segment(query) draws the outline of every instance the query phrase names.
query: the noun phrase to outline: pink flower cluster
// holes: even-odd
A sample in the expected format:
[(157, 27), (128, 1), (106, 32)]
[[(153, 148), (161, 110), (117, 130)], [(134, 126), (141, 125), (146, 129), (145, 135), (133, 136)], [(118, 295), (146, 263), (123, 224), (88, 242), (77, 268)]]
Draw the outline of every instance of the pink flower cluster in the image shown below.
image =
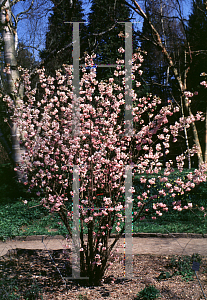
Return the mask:
[[(80, 81), (80, 96), (78, 100), (73, 94), (73, 66), (64, 65), (62, 70), (58, 70), (55, 77), (47, 76), (44, 69), (38, 70), (39, 82), (32, 91), (29, 72), (22, 69), (22, 77), (25, 89), (25, 99), (18, 101), (18, 105), (14, 105), (12, 100), (8, 95), (3, 98), (8, 105), (13, 120), (17, 125), (21, 133), (21, 139), (26, 150), (19, 167), (26, 173), (30, 189), (39, 189), (39, 194), (44, 196), (41, 202), (44, 206), (52, 211), (66, 211), (66, 219), (72, 219), (72, 213), (67, 211), (66, 206), (69, 194), (74, 195), (72, 188), (72, 177), (74, 165), (79, 167), (80, 189), (80, 214), (82, 230), (84, 225), (93, 227), (96, 221), (101, 224), (98, 233), (94, 233), (94, 242), (99, 250), (106, 250), (107, 245), (100, 241), (101, 237), (108, 236), (114, 224), (117, 232), (121, 233), (121, 225), (124, 221), (123, 209), (124, 201), (122, 196), (125, 191), (125, 166), (130, 164), (133, 168), (133, 175), (138, 174), (140, 178), (140, 183), (146, 186), (144, 191), (138, 195), (140, 213), (135, 214), (137, 219), (142, 217), (141, 212), (148, 212), (147, 208), (143, 210), (147, 203), (157, 201), (152, 205), (158, 216), (162, 216), (163, 212), (168, 211), (167, 205), (163, 203), (166, 196), (174, 198), (177, 194), (191, 190), (195, 185), (206, 180), (206, 166), (202, 165), (193, 173), (189, 173), (185, 182), (179, 178), (173, 184), (168, 181), (169, 175), (174, 172), (173, 165), (182, 171), (186, 154), (179, 155), (176, 159), (177, 165), (168, 160), (164, 169), (164, 175), (157, 176), (163, 166), (161, 162), (163, 155), (169, 153), (171, 136), (175, 139), (183, 128), (196, 120), (200, 120), (202, 116), (200, 112), (187, 118), (181, 118), (173, 124), (168, 125), (168, 118), (179, 110), (173, 107), (172, 103), (162, 107), (160, 98), (150, 95), (146, 97), (138, 98), (136, 91), (140, 84), (134, 80), (134, 89), (130, 93), (133, 100), (132, 112), (134, 124), (134, 134), (130, 137), (125, 135), (124, 119), (126, 86), (127, 78), (118, 65), (114, 74), (115, 78), (110, 78), (108, 82), (96, 81), (96, 69), (92, 68), (88, 71), (82, 67), (82, 77)], [(135, 53), (132, 59), (132, 73), (135, 79), (137, 73), (141, 75), (140, 67), (143, 60), (141, 53)], [(101, 254), (95, 252), (94, 260), (95, 264), (100, 265), (102, 260)], [(86, 65), (93, 66), (93, 57), (86, 56)], [(73, 132), (73, 125), (80, 124), (78, 136)], [(163, 188), (155, 192), (156, 182), (163, 183)], [(174, 203), (174, 209), (182, 210), (181, 204)], [(195, 154), (196, 150), (194, 146), (191, 150), (191, 155)], [(120, 85), (116, 76), (123, 77)], [(100, 208), (99, 212), (95, 211), (93, 207)], [(124, 54), (124, 49), (120, 48), (119, 52)], [(80, 251), (84, 252), (86, 248), (82, 247)], [(121, 58), (118, 63), (124, 63)], [(132, 197), (127, 202), (133, 202)], [(189, 92), (186, 96), (193, 96)], [(133, 187), (129, 191), (134, 192)]]

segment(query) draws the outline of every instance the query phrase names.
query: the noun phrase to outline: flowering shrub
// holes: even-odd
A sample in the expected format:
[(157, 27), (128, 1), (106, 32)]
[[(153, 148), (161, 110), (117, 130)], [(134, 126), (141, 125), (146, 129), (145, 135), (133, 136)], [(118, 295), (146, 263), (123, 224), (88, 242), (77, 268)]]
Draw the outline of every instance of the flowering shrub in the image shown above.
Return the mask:
[[(168, 208), (164, 202), (166, 194), (171, 195), (172, 199), (178, 193), (183, 193), (190, 190), (197, 184), (206, 180), (206, 165), (200, 165), (198, 169), (187, 175), (185, 181), (178, 177), (174, 184), (167, 181), (175, 167), (182, 171), (184, 165), (185, 153), (179, 155), (175, 162), (168, 160), (163, 167), (162, 160), (163, 154), (168, 155), (171, 142), (176, 142), (177, 137), (183, 126), (201, 118), (199, 113), (193, 118), (181, 118), (173, 124), (168, 124), (169, 117), (178, 112), (179, 108), (173, 106), (170, 100), (167, 106), (161, 106), (161, 100), (157, 97), (151, 95), (138, 99), (135, 90), (129, 91), (126, 85), (128, 77), (119, 65), (114, 73), (115, 78), (110, 78), (108, 82), (97, 82), (95, 68), (82, 68), (82, 77), (80, 81), (80, 96), (77, 100), (73, 95), (74, 90), (72, 86), (73, 72), (72, 66), (64, 65), (62, 70), (56, 71), (56, 78), (46, 76), (44, 68), (37, 71), (39, 78), (39, 83), (35, 89), (31, 88), (29, 71), (21, 69), (25, 90), (24, 99), (19, 99), (16, 107), (8, 94), (4, 97), (13, 122), (17, 123), (21, 133), (21, 140), (26, 150), (18, 169), (26, 174), (29, 189), (38, 189), (37, 194), (42, 196), (41, 203), (52, 212), (58, 212), (71, 237), (72, 233), (69, 223), (73, 216), (72, 211), (67, 204), (74, 193), (72, 187), (74, 166), (78, 167), (80, 190), (80, 233), (81, 240), (80, 251), (82, 275), (89, 276), (91, 284), (98, 284), (103, 276), (112, 250), (124, 230), (123, 224), (125, 219), (124, 209), (125, 178), (126, 180), (125, 166), (131, 166), (133, 176), (137, 173), (140, 177), (140, 183), (146, 186), (145, 190), (137, 196), (138, 201), (138, 210), (133, 220), (135, 222), (143, 217), (148, 210), (147, 205), (152, 202), (152, 219), (162, 215)], [(124, 119), (125, 105), (124, 95), (129, 92), (133, 100), (133, 107), (125, 107), (133, 112), (133, 132), (132, 136), (126, 135)], [(132, 61), (132, 75), (133, 83), (137, 88), (141, 85), (136, 79), (136, 74), (142, 75), (140, 68), (143, 58), (141, 53), (134, 53)], [(116, 241), (109, 247), (108, 242), (113, 226), (117, 233)], [(88, 228), (88, 240), (84, 243), (83, 236), (84, 227)], [(93, 66), (93, 57), (86, 56), (86, 65)], [(156, 182), (162, 183), (162, 189), (158, 190), (154, 188)], [(174, 202), (174, 209), (181, 210), (181, 203)], [(74, 126), (78, 126), (78, 119), (80, 123), (78, 135), (73, 130)], [(196, 148), (192, 147), (190, 154), (196, 153)], [(127, 202), (132, 203), (134, 199), (130, 196)], [(117, 64), (123, 63), (123, 59), (118, 59)], [(130, 192), (135, 193), (132, 186)], [(118, 51), (123, 54), (124, 49)], [(122, 80), (119, 85), (117, 79)], [(18, 95), (18, 82), (16, 92)], [(98, 212), (93, 208), (99, 208)], [(182, 209), (187, 209), (190, 205)]]

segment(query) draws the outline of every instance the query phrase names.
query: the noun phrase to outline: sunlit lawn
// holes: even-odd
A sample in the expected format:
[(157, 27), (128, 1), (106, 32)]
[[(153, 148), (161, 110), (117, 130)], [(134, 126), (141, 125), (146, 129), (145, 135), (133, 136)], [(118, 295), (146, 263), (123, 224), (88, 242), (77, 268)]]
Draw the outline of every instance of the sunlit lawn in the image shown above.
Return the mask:
[[(40, 199), (29, 199), (27, 204), (23, 204), (24, 197), (16, 198), (14, 200), (15, 191), (15, 187), (11, 185), (11, 179), (5, 177), (0, 173), (2, 175), (0, 187), (0, 238), (3, 239), (10, 237), (25, 235), (58, 235), (56, 234), (66, 235), (67, 233), (57, 213), (52, 214), (45, 208), (39, 205)], [(201, 233), (207, 233), (207, 218), (202, 217), (205, 214), (197, 209), (193, 209), (193, 211), (185, 210), (180, 212), (178, 211), (174, 211), (170, 205), (173, 200), (169, 198), (169, 212), (163, 212), (162, 216), (157, 216), (156, 220), (152, 220), (152, 215), (148, 215), (144, 220), (137, 222), (133, 225), (133, 232), (150, 232), (165, 233), (169, 232), (173, 233), (178, 232)], [(192, 202), (194, 207), (198, 206), (207, 208), (206, 199), (207, 189), (207, 185), (203, 183), (188, 194), (179, 196), (174, 200), (182, 200), (182, 205), (185, 205), (185, 203)], [(138, 209), (137, 204), (138, 202), (137, 195), (143, 192), (145, 187), (141, 185), (138, 177), (134, 178), (133, 185), (135, 188), (133, 213)], [(160, 189), (162, 186), (155, 186), (155, 189)], [(175, 177), (168, 179), (173, 181)], [(164, 202), (164, 199), (157, 199), (159, 200)], [(165, 200), (168, 201), (168, 195)], [(115, 228), (111, 231), (114, 232)], [(154, 211), (154, 216), (156, 215)]]

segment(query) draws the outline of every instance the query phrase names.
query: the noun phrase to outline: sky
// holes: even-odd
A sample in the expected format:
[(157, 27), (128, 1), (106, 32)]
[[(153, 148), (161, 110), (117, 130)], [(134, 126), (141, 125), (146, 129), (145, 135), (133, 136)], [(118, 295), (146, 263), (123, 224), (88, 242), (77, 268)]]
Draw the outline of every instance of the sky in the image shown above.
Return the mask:
[[(37, 60), (39, 60), (38, 53), (38, 49), (44, 49), (45, 43), (45, 36), (47, 31), (48, 25), (48, 18), (51, 14), (53, 5), (51, 1), (47, 0), (40, 10), (40, 15), (35, 14), (36, 18), (38, 16), (38, 22), (35, 17), (32, 21), (30, 21), (24, 18), (18, 23), (18, 30), (17, 30), (19, 41), (23, 41), (27, 45), (31, 46), (30, 50), (33, 54)], [(27, 9), (29, 4), (31, 0), (26, 1), (21, 1), (14, 6), (14, 13), (15, 15), (24, 10)], [(191, 8), (190, 4), (190, 0), (185, 0), (183, 3), (183, 10), (187, 18)], [(83, 8), (86, 14), (89, 13), (91, 4), (90, 5), (89, 0), (83, 0)], [(135, 25), (135, 30), (137, 25), (140, 30), (142, 26), (142, 20), (135, 12), (134, 14), (135, 20), (133, 21), (140, 22)], [(35, 5), (39, 5), (43, 0), (37, 0)], [(139, 1), (137, 0), (140, 5), (140, 7), (143, 1)], [(35, 31), (35, 40), (33, 34)]]

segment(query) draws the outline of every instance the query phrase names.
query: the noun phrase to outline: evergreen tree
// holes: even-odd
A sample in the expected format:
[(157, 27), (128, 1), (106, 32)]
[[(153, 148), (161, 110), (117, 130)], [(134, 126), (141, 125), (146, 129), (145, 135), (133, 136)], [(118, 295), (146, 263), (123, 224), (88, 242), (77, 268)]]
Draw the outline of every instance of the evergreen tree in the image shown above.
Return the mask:
[[(75, 0), (71, 1), (65, 0), (51, 0), (54, 4), (53, 11), (52, 15), (49, 18), (49, 24), (48, 31), (46, 35), (46, 42), (45, 49), (40, 52), (40, 58), (46, 60), (44, 64), (48, 72), (52, 72), (62, 66), (62, 64), (72, 64), (72, 53), (73, 47), (72, 43), (73, 35), (73, 24), (67, 22), (84, 22), (85, 22), (84, 15), (82, 7), (82, 0)], [(86, 28), (84, 23), (80, 23), (79, 27), (80, 29), (80, 40), (82, 44), (85, 39), (85, 32)], [(81, 57), (85, 56), (81, 52)]]
[[(191, 15), (189, 17), (187, 32), (188, 36), (188, 40), (190, 45), (192, 59), (191, 60), (190, 69), (188, 73), (187, 80), (187, 89), (193, 92), (198, 92), (198, 95), (193, 97), (191, 103), (192, 111), (195, 115), (196, 111), (203, 111), (207, 118), (207, 111), (206, 90), (199, 83), (207, 78), (199, 76), (203, 73), (207, 73), (207, 38), (206, 40), (207, 32), (207, 13), (205, 1), (199, 0), (194, 0), (193, 3), (193, 7)], [(201, 143), (202, 149), (205, 154), (205, 161), (207, 161), (207, 143), (206, 145), (207, 138), (207, 134), (206, 129), (203, 122), (202, 122), (196, 126), (198, 126), (198, 132)]]
[[(156, 39), (148, 21), (145, 18), (141, 34), (141, 41), (142, 49), (147, 52), (147, 59), (143, 62), (144, 78), (151, 92), (160, 96), (163, 100), (167, 100), (172, 94), (175, 98), (181, 96), (176, 92), (179, 88), (173, 75), (171, 74), (168, 62), (167, 62), (163, 53), (160, 49), (156, 42)], [(175, 17), (173, 9), (171, 9), (171, 5), (167, 5), (161, 0), (155, 2), (148, 0), (146, 3), (146, 14), (149, 20), (156, 29), (166, 49), (172, 58), (175, 65), (178, 69), (180, 74), (183, 72), (184, 44), (185, 38), (183, 29)]]
[[(118, 52), (118, 48), (123, 47), (125, 50), (125, 25), (117, 22), (128, 22), (132, 19), (131, 17), (131, 12), (128, 6), (124, 2), (123, 0), (92, 0), (91, 12), (89, 13), (87, 30), (88, 40), (88, 46), (85, 51), (90, 55), (94, 52), (96, 55), (96, 59), (93, 60), (97, 64), (116, 64), (116, 59), (121, 56)], [(115, 68), (108, 68), (97, 67), (97, 78), (107, 79), (113, 75)], [(135, 35), (133, 30), (133, 51), (138, 48), (138, 42)], [(121, 32), (122, 36), (119, 35)], [(124, 59), (124, 53), (123, 56)]]
[(34, 61), (36, 60), (35, 59), (33, 55), (28, 49), (23, 42), (19, 42), (17, 50), (17, 61), (18, 65), (24, 68), (31, 69), (38, 63)]
[[(162, 106), (168, 104), (168, 100), (174, 100), (180, 103), (181, 99), (181, 92), (177, 81), (173, 73), (173, 69), (169, 67), (169, 63), (166, 59), (166, 56), (157, 42), (157, 38), (156, 34), (152, 28), (151, 23), (158, 33), (163, 45), (170, 56), (181, 77), (184, 67), (184, 48), (185, 44), (184, 33), (180, 24), (175, 17), (175, 13), (167, 1), (160, 0), (158, 1), (146, 0), (145, 12), (148, 17), (144, 20), (141, 34), (140, 34), (142, 49), (147, 52), (147, 56), (142, 66), (143, 70), (143, 80), (145, 81), (146, 91), (151, 93), (160, 97), (162, 101)], [(185, 139), (182, 138), (178, 140), (180, 141), (178, 149), (173, 145), (173, 151), (174, 153), (171, 157), (172, 161), (174, 158), (174, 154), (177, 155), (182, 147), (186, 147), (185, 143)], [(165, 153), (162, 158), (165, 162)]]
[(207, 38), (206, 40), (207, 32), (207, 13), (205, 1), (201, 0), (194, 0), (193, 3), (193, 8), (192, 13), (189, 17), (188, 26), (187, 30), (189, 43), (191, 47), (192, 55), (192, 62), (188, 76), (187, 84), (189, 89), (194, 91), (198, 89), (200, 85), (201, 80), (200, 75), (203, 71), (207, 73)]

